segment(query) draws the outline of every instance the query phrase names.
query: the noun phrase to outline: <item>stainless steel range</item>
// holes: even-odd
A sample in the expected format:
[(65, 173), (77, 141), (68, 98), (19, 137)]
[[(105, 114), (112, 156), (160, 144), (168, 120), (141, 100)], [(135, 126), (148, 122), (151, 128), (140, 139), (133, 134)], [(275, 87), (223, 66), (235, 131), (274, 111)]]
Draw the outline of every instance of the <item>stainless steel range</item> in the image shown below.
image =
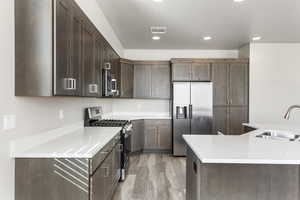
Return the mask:
[(121, 155), (121, 181), (124, 181), (126, 176), (127, 171), (129, 167), (129, 162), (130, 164), (129, 157), (130, 151), (131, 141), (132, 123), (128, 120), (120, 120), (106, 119), (102, 119), (102, 113), (103, 115), (102, 108), (100, 107), (89, 107), (91, 108), (86, 108), (85, 113), (85, 126), (88, 127), (122, 127), (121, 136), (121, 142), (123, 147)]

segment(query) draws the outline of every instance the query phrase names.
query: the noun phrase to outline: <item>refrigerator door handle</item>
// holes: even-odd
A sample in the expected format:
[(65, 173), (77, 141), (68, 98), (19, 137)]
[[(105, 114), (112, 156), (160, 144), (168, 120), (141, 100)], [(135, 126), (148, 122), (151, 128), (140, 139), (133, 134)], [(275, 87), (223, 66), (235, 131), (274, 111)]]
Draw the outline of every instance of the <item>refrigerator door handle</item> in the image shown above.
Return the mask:
[(193, 117), (193, 108), (191, 103), (189, 106), (189, 118), (192, 119)]

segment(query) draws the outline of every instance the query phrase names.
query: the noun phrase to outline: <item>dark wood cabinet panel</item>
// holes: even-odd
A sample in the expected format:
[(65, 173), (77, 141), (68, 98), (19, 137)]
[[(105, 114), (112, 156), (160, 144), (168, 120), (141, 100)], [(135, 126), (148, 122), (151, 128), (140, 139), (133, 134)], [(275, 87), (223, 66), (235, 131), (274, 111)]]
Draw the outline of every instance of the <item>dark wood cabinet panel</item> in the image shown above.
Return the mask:
[(191, 63), (176, 63), (172, 65), (172, 80), (175, 81), (187, 81), (191, 80)]
[(218, 134), (218, 132), (220, 132), (226, 135), (227, 134), (228, 120), (228, 107), (226, 106), (215, 106), (213, 109), (213, 132), (214, 134)]
[(166, 119), (162, 120), (156, 120), (152, 119), (154, 120), (144, 120), (144, 126), (145, 134), (144, 132), (145, 142), (144, 148), (147, 152), (147, 150), (166, 151), (171, 151), (172, 147), (172, 141), (171, 124), (171, 120)]
[(228, 133), (228, 134), (233, 135), (240, 135), (244, 133), (244, 128), (242, 124), (248, 122), (248, 107), (246, 106), (232, 106), (229, 108)]
[(230, 105), (241, 106), (249, 105), (248, 104), (248, 64), (242, 63), (235, 63), (230, 65), (229, 78), (229, 89), (230, 87), (229, 93), (229, 97)]
[(152, 65), (151, 68), (151, 78), (152, 76), (151, 83), (151, 96), (152, 98), (156, 98), (169, 99), (170, 97), (170, 86), (171, 88), (170, 81), (171, 83), (170, 76), (170, 67), (167, 63), (167, 65)]
[(151, 67), (150, 65), (136, 64), (134, 66), (134, 97), (137, 98), (150, 98), (151, 96)]
[(69, 1), (65, 0), (57, 0), (56, 5), (56, 53), (55, 82), (55, 95), (72, 95), (75, 89), (74, 84), (75, 78), (72, 73), (71, 68), (71, 61), (72, 25), (72, 6)]
[(131, 151), (132, 152), (138, 152), (143, 150), (144, 146), (144, 120), (134, 120), (133, 122), (132, 120), (133, 129), (132, 134)]
[(83, 24), (82, 17), (76, 8), (77, 7), (74, 8), (75, 5), (73, 3), (73, 7), (72, 24), (72, 43), (71, 64), (70, 62), (71, 68), (71, 73), (76, 80), (76, 87), (75, 94), (73, 95), (80, 96), (81, 94), (81, 72), (82, 46), (82, 30)]
[(213, 63), (212, 66), (212, 72), (213, 92), (213, 96), (214, 106), (223, 106), (228, 105), (228, 74), (229, 64), (227, 63)]
[(194, 81), (211, 81), (211, 64), (209, 63), (193, 63), (191, 67), (191, 80)]
[(98, 86), (98, 90), (96, 95), (99, 97), (103, 96), (102, 95), (102, 78), (103, 60), (103, 53), (102, 55), (103, 49), (103, 41), (104, 39), (98, 35), (95, 39), (95, 50), (94, 54), (95, 58), (94, 58), (95, 76), (96, 83)]
[(171, 120), (162, 120), (158, 126), (158, 145), (158, 149), (165, 150), (171, 150), (172, 148), (172, 142), (171, 125)]
[(134, 83), (134, 68), (133, 64), (127, 63), (123, 63), (121, 62), (120, 64), (121, 68), (120, 66), (121, 74), (120, 72), (121, 78), (120, 76), (121, 81), (120, 92), (120, 97), (128, 98), (132, 98), (133, 97), (133, 93), (134, 87), (133, 89)]
[(158, 144), (157, 141), (157, 128), (152, 126), (145, 126), (144, 139), (144, 149), (147, 150), (153, 150), (157, 149)]
[(98, 90), (98, 84), (96, 83), (95, 76), (94, 54), (94, 35), (93, 28), (86, 24), (83, 28), (82, 34), (83, 40), (82, 63), (82, 69), (83, 79), (82, 83), (83, 91), (83, 96), (88, 96), (92, 97), (97, 96)]

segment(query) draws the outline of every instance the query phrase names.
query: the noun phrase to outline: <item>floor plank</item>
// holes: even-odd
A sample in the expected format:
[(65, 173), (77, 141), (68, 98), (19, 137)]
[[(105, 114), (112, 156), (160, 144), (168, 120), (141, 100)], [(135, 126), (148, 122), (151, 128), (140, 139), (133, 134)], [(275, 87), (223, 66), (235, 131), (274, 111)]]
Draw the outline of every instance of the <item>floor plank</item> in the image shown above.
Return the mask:
[(114, 195), (113, 200), (185, 200), (186, 176), (186, 163), (185, 158), (180, 158), (165, 154), (142, 154), (140, 155), (135, 155), (130, 158), (130, 166), (127, 178), (123, 183), (120, 183)]

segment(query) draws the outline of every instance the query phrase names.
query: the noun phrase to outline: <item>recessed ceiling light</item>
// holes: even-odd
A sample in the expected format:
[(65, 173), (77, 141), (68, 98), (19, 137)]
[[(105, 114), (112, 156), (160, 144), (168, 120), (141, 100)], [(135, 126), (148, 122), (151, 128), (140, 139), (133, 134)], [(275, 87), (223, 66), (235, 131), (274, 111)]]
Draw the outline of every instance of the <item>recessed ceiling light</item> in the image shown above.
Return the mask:
[(152, 39), (155, 40), (160, 40), (160, 36), (153, 36)]
[(204, 39), (203, 40), (207, 41), (212, 39), (212, 37), (210, 36), (206, 36), (202, 38)]
[(258, 41), (261, 40), (261, 37), (259, 36), (256, 36), (252, 37), (253, 42), (254, 41)]
[(164, 0), (152, 0), (155, 2), (162, 2)]
[(242, 2), (246, 0), (244, 0), (234, 0), (234, 2)]

